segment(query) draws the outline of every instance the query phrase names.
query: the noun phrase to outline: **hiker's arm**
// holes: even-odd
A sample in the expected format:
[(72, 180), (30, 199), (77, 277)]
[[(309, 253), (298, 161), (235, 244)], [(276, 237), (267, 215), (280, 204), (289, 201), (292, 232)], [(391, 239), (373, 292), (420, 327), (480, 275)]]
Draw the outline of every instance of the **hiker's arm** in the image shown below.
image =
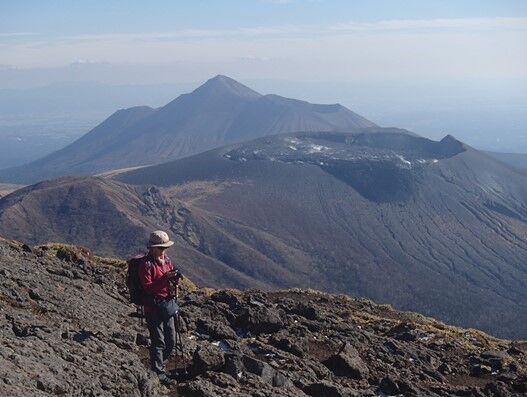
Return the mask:
[(150, 270), (145, 266), (140, 267), (139, 275), (140, 281), (145, 293), (150, 294), (157, 292), (161, 288), (163, 287), (167, 280), (167, 275), (165, 274), (161, 277), (155, 280), (153, 278)]

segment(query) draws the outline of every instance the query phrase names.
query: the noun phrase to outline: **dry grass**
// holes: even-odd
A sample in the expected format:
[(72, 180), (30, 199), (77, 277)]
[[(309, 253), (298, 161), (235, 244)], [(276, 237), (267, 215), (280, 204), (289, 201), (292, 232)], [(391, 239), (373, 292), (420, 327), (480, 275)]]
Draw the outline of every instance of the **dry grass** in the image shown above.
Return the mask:
[(73, 262), (86, 261), (99, 266), (109, 266), (121, 270), (126, 269), (126, 262), (123, 260), (114, 258), (97, 256), (92, 253), (89, 249), (81, 246), (59, 243), (50, 243), (37, 246), (34, 249), (39, 251), (49, 257), (56, 257), (62, 259), (66, 259)]
[(198, 290), (198, 288), (191, 280), (186, 277), (185, 277), (179, 282), (179, 286), (182, 291), (189, 292), (193, 292)]
[(232, 181), (195, 181), (172, 186), (168, 188), (163, 189), (170, 198), (181, 200), (188, 204), (192, 204), (192, 202), (202, 199), (205, 197), (221, 194), (225, 188), (236, 183)]
[(149, 166), (150, 165), (144, 165), (140, 166), (137, 166), (124, 168), (111, 170), (100, 173), (95, 175), (96, 176), (106, 178), (111, 178), (120, 174), (130, 171), (135, 170)]
[(338, 302), (345, 303), (334, 308), (340, 317), (363, 327), (375, 327), (382, 324), (383, 328), (396, 326), (404, 322), (411, 323), (420, 331), (431, 336), (433, 340), (455, 341), (459, 346), (469, 351), (492, 350), (499, 350), (503, 348), (503, 344), (510, 341), (496, 338), (482, 331), (474, 329), (466, 329), (449, 325), (430, 317), (418, 313), (398, 311), (388, 304), (377, 304), (367, 299), (338, 294), (327, 294), (320, 291), (309, 289), (294, 288), (292, 289), (275, 291), (270, 294), (284, 295), (295, 300), (301, 300), (310, 297), (314, 298), (324, 296), (330, 299), (329, 305)]
[(15, 191), (24, 187), (26, 185), (7, 184), (1, 184), (0, 182), (0, 198), (5, 196)]

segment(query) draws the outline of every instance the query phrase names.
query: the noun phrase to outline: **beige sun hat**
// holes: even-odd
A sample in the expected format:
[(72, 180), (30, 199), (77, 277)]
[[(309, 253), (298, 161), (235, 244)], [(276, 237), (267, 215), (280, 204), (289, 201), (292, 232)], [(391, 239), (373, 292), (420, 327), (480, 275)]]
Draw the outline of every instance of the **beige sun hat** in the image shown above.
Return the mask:
[(161, 230), (157, 230), (153, 232), (150, 235), (149, 241), (147, 246), (148, 248), (157, 247), (162, 247), (167, 248), (173, 245), (174, 243), (172, 240), (171, 242), (167, 233)]

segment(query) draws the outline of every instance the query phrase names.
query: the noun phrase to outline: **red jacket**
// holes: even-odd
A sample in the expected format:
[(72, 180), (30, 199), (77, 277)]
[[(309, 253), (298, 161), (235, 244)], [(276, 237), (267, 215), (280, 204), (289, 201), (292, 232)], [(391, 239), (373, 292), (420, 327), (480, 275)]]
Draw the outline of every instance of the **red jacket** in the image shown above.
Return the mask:
[[(151, 255), (146, 255), (143, 260), (143, 261), (139, 266), (139, 278), (145, 294), (146, 294), (155, 298), (167, 298), (170, 294), (170, 285), (169, 280), (165, 273), (175, 270), (174, 266), (168, 256), (164, 255), (164, 265), (154, 259)], [(157, 311), (157, 308), (149, 302), (148, 298), (144, 306), (145, 312), (153, 312)]]

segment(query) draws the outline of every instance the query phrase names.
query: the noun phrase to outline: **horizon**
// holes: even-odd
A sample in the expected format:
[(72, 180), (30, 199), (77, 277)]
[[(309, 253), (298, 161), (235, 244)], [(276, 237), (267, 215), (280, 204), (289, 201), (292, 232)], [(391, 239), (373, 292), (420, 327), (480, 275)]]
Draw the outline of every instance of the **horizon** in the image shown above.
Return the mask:
[[(432, 139), (451, 134), (478, 148), (506, 152), (527, 153), (527, 117), (524, 110), (527, 105), (527, 3), (522, 1), (396, 1), (382, 0), (366, 4), (360, 1), (288, 0), (241, 0), (189, 2), (156, 1), (146, 5), (139, 1), (122, 2), (116, 1), (77, 3), (56, 0), (44, 3), (32, 0), (0, 4), (0, 44), (2, 51), (0, 66), (0, 135), (32, 144), (27, 134), (54, 134), (60, 146), (87, 132), (115, 110), (126, 107), (144, 105), (157, 107), (196, 87), (216, 74), (224, 74), (264, 94), (272, 93), (317, 103), (339, 103), (381, 125), (405, 128)], [(100, 93), (109, 87), (125, 87), (126, 93), (112, 92), (107, 99)], [(39, 97), (44, 92), (57, 99), (55, 108)], [(74, 84), (80, 84), (81, 96), (75, 95)], [(71, 109), (72, 97), (79, 105)]]

